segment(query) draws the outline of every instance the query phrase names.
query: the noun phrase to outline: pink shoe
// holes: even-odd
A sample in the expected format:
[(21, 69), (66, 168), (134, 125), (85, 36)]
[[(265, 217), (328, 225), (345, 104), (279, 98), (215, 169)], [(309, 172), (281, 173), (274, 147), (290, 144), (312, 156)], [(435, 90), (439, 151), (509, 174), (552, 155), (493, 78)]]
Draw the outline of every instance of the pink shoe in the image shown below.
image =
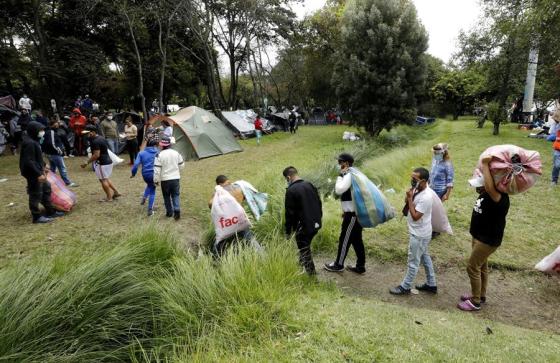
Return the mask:
[(470, 312), (474, 311), (478, 311), (482, 308), (481, 307), (480, 305), (477, 306), (472, 303), (471, 300), (467, 300), (460, 302), (457, 306), (460, 310), (464, 311), (468, 311)]
[[(460, 300), (463, 301), (472, 300), (472, 294), (468, 293), (466, 293), (460, 296)], [(480, 301), (482, 305), (483, 304), (486, 302), (486, 297), (481, 297)]]

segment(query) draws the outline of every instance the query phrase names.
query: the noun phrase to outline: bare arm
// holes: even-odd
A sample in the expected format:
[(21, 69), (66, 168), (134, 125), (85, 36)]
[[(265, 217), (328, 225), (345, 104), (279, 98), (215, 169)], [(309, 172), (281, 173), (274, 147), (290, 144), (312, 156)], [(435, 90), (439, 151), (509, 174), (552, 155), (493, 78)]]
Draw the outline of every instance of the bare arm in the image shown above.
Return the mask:
[(482, 159), (482, 171), (484, 179), (484, 186), (486, 191), (494, 202), (498, 203), (501, 199), (501, 194), (496, 188), (494, 184), (494, 180), (490, 172), (489, 163), (493, 157), (489, 155), (485, 155)]

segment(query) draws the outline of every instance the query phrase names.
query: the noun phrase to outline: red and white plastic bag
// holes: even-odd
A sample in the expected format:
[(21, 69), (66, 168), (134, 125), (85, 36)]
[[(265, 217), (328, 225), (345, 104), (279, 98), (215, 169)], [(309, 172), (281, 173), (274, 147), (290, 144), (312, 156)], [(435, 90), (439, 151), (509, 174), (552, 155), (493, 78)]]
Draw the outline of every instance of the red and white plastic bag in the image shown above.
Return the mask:
[(538, 263), (536, 264), (535, 269), (536, 269), (542, 272), (549, 273), (555, 273), (560, 274), (560, 246), (549, 255), (544, 258)]
[(216, 238), (216, 243), (246, 229), (251, 228), (251, 224), (244, 209), (229, 192), (218, 185), (216, 187), (211, 209), (211, 215), (215, 230)]

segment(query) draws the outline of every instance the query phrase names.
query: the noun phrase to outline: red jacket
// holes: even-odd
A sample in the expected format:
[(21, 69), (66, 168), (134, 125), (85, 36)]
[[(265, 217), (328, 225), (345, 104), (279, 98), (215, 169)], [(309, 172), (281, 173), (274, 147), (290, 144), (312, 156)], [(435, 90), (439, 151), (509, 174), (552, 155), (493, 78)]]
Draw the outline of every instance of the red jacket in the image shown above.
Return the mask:
[(259, 117), (255, 120), (254, 127), (255, 125), (255, 130), (259, 130), (262, 131), (262, 122)]
[(77, 134), (81, 134), (81, 133), (85, 128), (86, 124), (86, 120), (85, 116), (83, 116), (78, 108), (76, 108), (72, 110), (73, 114), (78, 113), (78, 117), (73, 115), (70, 119), (69, 125), (72, 130)]

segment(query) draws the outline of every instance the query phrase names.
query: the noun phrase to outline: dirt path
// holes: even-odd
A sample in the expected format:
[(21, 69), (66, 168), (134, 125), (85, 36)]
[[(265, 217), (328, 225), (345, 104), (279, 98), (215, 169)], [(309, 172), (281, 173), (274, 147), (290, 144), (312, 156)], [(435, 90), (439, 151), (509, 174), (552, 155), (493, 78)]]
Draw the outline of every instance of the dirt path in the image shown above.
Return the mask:
[[(531, 273), (493, 270), (490, 274), (488, 301), (482, 310), (473, 314), (482, 318), (531, 329), (547, 331), (560, 335), (560, 278), (547, 276)], [(420, 292), (418, 295), (396, 296), (389, 294), (389, 287), (396, 286), (401, 282), (407, 266), (388, 263), (381, 264), (370, 260), (366, 267), (368, 271), (363, 275), (357, 275), (347, 271), (340, 273), (333, 273), (325, 271), (322, 267), (324, 263), (332, 260), (320, 256), (316, 261), (320, 281), (334, 281), (339, 288), (346, 293), (411, 307), (461, 313), (456, 307), (460, 294), (469, 291), (470, 287), (466, 271), (457, 267), (435, 267), (438, 281), (438, 295), (433, 295)], [(422, 283), (426, 280), (422, 267), (415, 282)]]

